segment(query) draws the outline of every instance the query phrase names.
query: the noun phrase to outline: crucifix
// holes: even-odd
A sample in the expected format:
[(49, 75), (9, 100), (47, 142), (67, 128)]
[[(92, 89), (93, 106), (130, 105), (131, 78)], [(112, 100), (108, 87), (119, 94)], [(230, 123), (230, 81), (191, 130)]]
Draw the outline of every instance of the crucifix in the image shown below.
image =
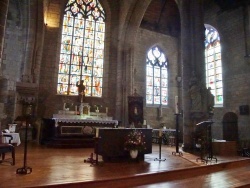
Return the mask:
[(79, 81), (76, 83), (76, 85), (78, 88), (78, 95), (81, 96), (80, 100), (81, 104), (83, 102), (83, 98), (85, 95), (85, 89), (84, 80), (80, 80), (80, 84)]

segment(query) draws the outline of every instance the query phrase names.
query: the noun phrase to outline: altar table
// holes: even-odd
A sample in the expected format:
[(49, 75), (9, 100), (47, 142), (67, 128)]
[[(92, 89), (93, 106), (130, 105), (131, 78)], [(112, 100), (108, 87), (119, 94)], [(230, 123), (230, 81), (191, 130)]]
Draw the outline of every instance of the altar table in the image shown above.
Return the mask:
[(55, 126), (57, 127), (59, 122), (66, 123), (89, 123), (98, 124), (109, 125), (111, 124), (116, 126), (118, 125), (118, 121), (116, 120), (112, 120), (112, 118), (110, 117), (99, 117), (97, 116), (93, 117), (89, 116), (73, 115), (65, 115), (55, 114), (52, 119), (55, 120)]
[[(125, 140), (128, 134), (134, 130), (135, 129), (129, 128), (100, 128), (99, 131), (99, 136), (98, 143), (95, 147), (95, 153), (102, 156), (102, 157), (104, 161), (121, 160), (125, 160), (129, 159), (129, 151), (124, 150), (124, 146)], [(134, 128), (137, 130), (141, 131), (145, 136), (145, 150), (139, 152), (139, 157), (138, 155), (139, 160), (144, 160), (144, 154), (148, 154), (152, 153), (152, 129), (140, 128)]]
[[(21, 143), (21, 142), (20, 138), (19, 133), (3, 133), (3, 135), (10, 135), (14, 138), (13, 139), (11, 142), (12, 144), (16, 144), (18, 147)], [(9, 139), (11, 138), (8, 137), (3, 137), (2, 139), (3, 143), (9, 143)]]
[(95, 128), (98, 127), (115, 127), (119, 124), (117, 120), (112, 120), (111, 118), (107, 117), (90, 116), (82, 115), (64, 115), (56, 114), (58, 115), (53, 115), (53, 118), (52, 118), (55, 122), (56, 134), (57, 136), (68, 135), (94, 135), (95, 133)]

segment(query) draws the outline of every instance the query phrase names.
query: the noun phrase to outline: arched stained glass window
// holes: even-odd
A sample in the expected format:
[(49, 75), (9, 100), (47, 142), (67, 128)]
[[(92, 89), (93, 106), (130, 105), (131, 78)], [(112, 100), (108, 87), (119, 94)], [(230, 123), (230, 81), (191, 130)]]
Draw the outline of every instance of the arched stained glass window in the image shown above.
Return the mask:
[(85, 96), (102, 97), (102, 90), (104, 54), (105, 20), (105, 14), (103, 9), (98, 0), (69, 0), (66, 6), (63, 21), (59, 68), (58, 75), (57, 93), (64, 95), (77, 95), (78, 91), (76, 85), (80, 80), (84, 80), (84, 84), (86, 87), (85, 92)]
[(168, 103), (168, 61), (166, 57), (159, 47), (155, 46), (148, 51), (146, 61), (146, 104), (149, 105), (167, 105)]
[(206, 29), (205, 32), (205, 54), (206, 74), (206, 85), (211, 88), (211, 92), (215, 97), (215, 104), (223, 105), (223, 87), (222, 72), (222, 68), (221, 51), (220, 38), (219, 34), (215, 28), (209, 25), (205, 24)]

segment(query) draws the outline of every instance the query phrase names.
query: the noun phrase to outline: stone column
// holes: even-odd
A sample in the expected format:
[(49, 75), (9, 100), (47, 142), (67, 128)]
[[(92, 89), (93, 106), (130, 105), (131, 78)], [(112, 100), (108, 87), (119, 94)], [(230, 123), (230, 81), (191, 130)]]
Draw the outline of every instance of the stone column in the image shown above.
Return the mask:
[(245, 58), (247, 62), (250, 62), (249, 57), (250, 59), (250, 4), (249, 6), (246, 2), (245, 5), (243, 7), (243, 12), (244, 26), (245, 42), (245, 54), (246, 52), (245, 57), (247, 58)]
[(7, 102), (8, 98), (7, 81), (8, 80), (4, 79), (2, 74), (3, 68), (2, 64), (3, 54), (4, 40), (6, 24), (8, 9), (9, 4), (9, 0), (4, 0), (0, 1), (0, 131), (1, 129), (1, 123), (3, 119), (7, 118), (7, 116), (5, 112), (6, 111), (5, 105), (8, 101)]
[(195, 125), (201, 120), (200, 115), (204, 113), (202, 113), (202, 108), (197, 108), (199, 109), (194, 115), (191, 108), (193, 108), (190, 93), (190, 84), (192, 80), (192, 75), (194, 75), (199, 82), (200, 86), (204, 87), (205, 82), (204, 61), (204, 34), (203, 11), (203, 0), (179, 0), (178, 3), (180, 12), (181, 20), (181, 54), (182, 76), (182, 98), (183, 120), (183, 134), (184, 150), (188, 150), (193, 148), (193, 133), (195, 129)]
[(2, 76), (2, 55), (4, 43), (4, 38), (6, 25), (7, 15), (8, 10), (9, 0), (3, 0), (1, 1), (0, 2), (0, 76)]
[(33, 55), (34, 51), (34, 47), (35, 37), (34, 39), (35, 33), (35, 22), (34, 17), (35, 17), (34, 13), (35, 11), (34, 4), (35, 3), (30, 0), (25, 0), (23, 5), (24, 9), (23, 13), (24, 21), (23, 19), (24, 25), (23, 23), (24, 35), (24, 41), (25, 45), (24, 50), (24, 55), (25, 53), (23, 65), (24, 65), (22, 76), (22, 82), (33, 82), (33, 79), (31, 73), (32, 66), (34, 59)]

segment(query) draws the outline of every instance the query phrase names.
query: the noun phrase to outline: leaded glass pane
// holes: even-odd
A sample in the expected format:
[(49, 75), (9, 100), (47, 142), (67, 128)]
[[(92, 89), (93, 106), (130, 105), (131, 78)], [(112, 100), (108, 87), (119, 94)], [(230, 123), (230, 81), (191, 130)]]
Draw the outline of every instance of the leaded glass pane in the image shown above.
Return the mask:
[(205, 50), (206, 76), (206, 81), (207, 87), (211, 87), (211, 92), (215, 97), (215, 104), (223, 104), (223, 87), (222, 72), (221, 55), (221, 51), (220, 38), (218, 33), (216, 29), (211, 26), (205, 24), (206, 29), (205, 33), (206, 37), (205, 44)]
[(65, 95), (78, 95), (76, 84), (79, 80), (84, 80), (84, 84), (86, 85), (85, 94), (87, 96), (102, 97), (102, 88), (104, 53), (105, 24), (105, 14), (103, 9), (98, 0), (69, 0), (66, 6), (63, 20), (62, 33), (60, 56), (58, 75), (58, 80), (57, 93)]
[(167, 63), (167, 59), (166, 57), (160, 49), (157, 46), (152, 48), (148, 51), (146, 63), (146, 103), (149, 105), (158, 105), (162, 104), (163, 105), (167, 105), (168, 103), (168, 89), (167, 91), (168, 83), (168, 76)]

